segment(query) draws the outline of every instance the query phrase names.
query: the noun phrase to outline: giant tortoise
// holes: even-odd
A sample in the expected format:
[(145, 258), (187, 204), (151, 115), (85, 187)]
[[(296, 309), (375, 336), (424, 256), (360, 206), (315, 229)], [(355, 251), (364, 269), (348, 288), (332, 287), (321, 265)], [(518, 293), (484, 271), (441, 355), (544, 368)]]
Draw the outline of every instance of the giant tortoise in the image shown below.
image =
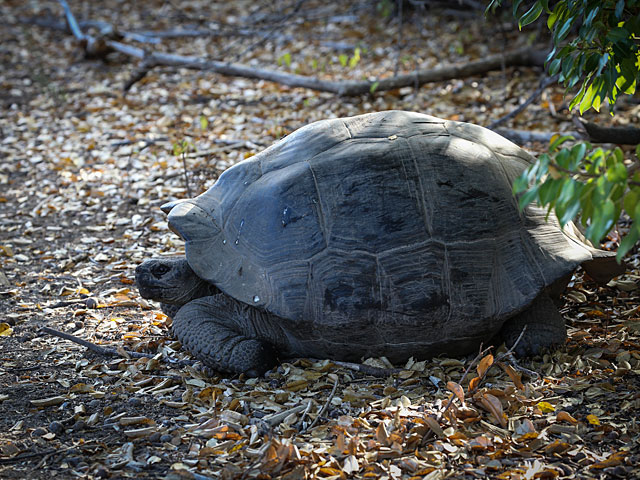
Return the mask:
[(562, 290), (574, 269), (581, 264), (593, 278), (603, 283), (621, 271), (612, 254), (587, 245), (571, 223), (561, 230), (556, 219), (534, 205), (520, 211), (511, 187), (514, 179), (534, 160), (528, 153), (502, 137), (482, 127), (410, 112), (387, 111), (316, 122), (301, 128), (257, 155), (226, 170), (212, 187), (198, 197), (164, 205), (170, 228), (185, 240), (186, 257), (147, 260), (136, 269), (136, 280), (141, 296), (176, 306), (172, 333), (205, 365), (219, 370), (257, 375), (272, 367), (278, 357), (304, 356), (352, 361), (371, 356), (385, 356), (394, 362), (443, 354), (462, 355), (497, 337), (512, 345), (527, 326), (516, 348), (518, 354), (533, 354), (566, 338), (565, 325), (550, 296)]

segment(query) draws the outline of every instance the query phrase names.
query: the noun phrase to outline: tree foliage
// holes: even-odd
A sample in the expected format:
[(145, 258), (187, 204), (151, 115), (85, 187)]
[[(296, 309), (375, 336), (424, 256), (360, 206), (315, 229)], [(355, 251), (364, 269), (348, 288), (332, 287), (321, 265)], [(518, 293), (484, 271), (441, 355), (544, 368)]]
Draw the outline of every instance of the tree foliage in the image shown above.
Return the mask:
[[(634, 94), (640, 76), (640, 0), (562, 0), (555, 2), (540, 0), (526, 3), (521, 0), (513, 0), (513, 14), (518, 20), (520, 28), (538, 20), (542, 14), (546, 14), (548, 27), (553, 37), (554, 47), (547, 57), (547, 68), (550, 75), (557, 75), (568, 91), (575, 91), (569, 109), (578, 108), (580, 115), (590, 108), (599, 111), (602, 103), (609, 102), (611, 111), (620, 94)], [(548, 151), (515, 182), (514, 191), (520, 194), (521, 207), (535, 201), (555, 212), (563, 226), (580, 214), (588, 238), (596, 244), (614, 226), (624, 209), (634, 222), (632, 228), (621, 244), (618, 253), (619, 258), (630, 249), (640, 237), (640, 175), (638, 158), (631, 160), (625, 158), (620, 148), (609, 150), (594, 147), (588, 143), (576, 143), (571, 148), (562, 145), (574, 138), (558, 136), (552, 139)], [(501, 4), (501, 0), (491, 0), (486, 10), (493, 9)], [(640, 146), (636, 151), (636, 157), (640, 156)]]

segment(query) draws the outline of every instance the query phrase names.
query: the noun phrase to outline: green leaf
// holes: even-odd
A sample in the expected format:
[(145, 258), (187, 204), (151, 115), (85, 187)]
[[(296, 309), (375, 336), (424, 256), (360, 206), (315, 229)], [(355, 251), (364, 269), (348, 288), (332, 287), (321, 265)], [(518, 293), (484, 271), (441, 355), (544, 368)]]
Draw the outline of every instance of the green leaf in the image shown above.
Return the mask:
[(636, 189), (630, 189), (625, 195), (623, 201), (623, 205), (626, 212), (631, 216), (635, 212), (640, 200), (640, 192)]
[(560, 69), (561, 65), (561, 59), (554, 59), (549, 65), (548, 69), (549, 71), (549, 75), (552, 76), (557, 74)]
[(532, 23), (537, 20), (543, 11), (543, 7), (540, 2), (536, 2), (519, 20), (519, 27), (521, 28)]
[(354, 54), (349, 61), (349, 64), (350, 68), (354, 68), (358, 63), (360, 60), (360, 52), (361, 52), (360, 48), (356, 47), (354, 50)]
[(608, 181), (615, 183), (619, 183), (626, 182), (628, 174), (627, 170), (624, 165), (625, 164), (620, 163), (616, 163), (616, 164), (608, 168), (606, 172), (606, 176)]
[(557, 135), (552, 136), (548, 149), (550, 153), (554, 152), (561, 144), (567, 142), (565, 141), (570, 141), (575, 139), (572, 135), (566, 135), (562, 136), (555, 134)]
[(613, 226), (616, 219), (614, 217), (616, 209), (615, 205), (609, 198), (603, 203), (595, 208), (592, 218), (592, 222), (589, 226), (586, 232), (586, 236), (595, 244), (598, 244), (603, 237), (611, 228)]
[(581, 194), (584, 187), (583, 184), (570, 179), (563, 187), (556, 203), (556, 213), (561, 225), (564, 226), (576, 216), (580, 209), (581, 203)]
[(529, 204), (537, 199), (538, 193), (538, 186), (536, 185), (527, 191), (519, 197), (518, 203), (521, 210), (525, 208)]
[(571, 152), (571, 161), (567, 168), (571, 170), (577, 170), (578, 167), (582, 162), (584, 160), (585, 154), (590, 144), (584, 142), (580, 142), (572, 147)]
[(200, 115), (199, 119), (201, 130), (206, 130), (206, 129), (208, 125), (208, 120), (205, 115)]
[(554, 43), (558, 44), (566, 37), (570, 30), (572, 26), (574, 21), (574, 17), (570, 15), (562, 25), (562, 26), (555, 31), (553, 37)]
[(376, 81), (372, 83), (369, 89), (370, 93), (373, 94), (376, 90), (379, 85), (379, 81)]
[(285, 65), (288, 67), (292, 66), (291, 65), (291, 58), (292, 58), (290, 53), (286, 53), (284, 54), (278, 58), (278, 65)]
[(628, 39), (630, 36), (630, 34), (625, 27), (613, 27), (607, 34), (607, 39), (613, 43), (619, 42)]
[(596, 6), (592, 8), (592, 9), (588, 14), (585, 20), (584, 21), (583, 25), (587, 27), (591, 26), (592, 23), (594, 19), (597, 15), (599, 11), (599, 8), (600, 7)]
[(622, 240), (618, 248), (616, 259), (619, 262), (621, 262), (624, 255), (637, 243), (640, 236), (640, 224), (634, 224), (627, 234)]
[(547, 206), (545, 205), (553, 206), (558, 198), (560, 190), (567, 179), (563, 178), (555, 179), (549, 177), (546, 181), (541, 184), (538, 190), (538, 197), (542, 205)]
[(516, 178), (513, 184), (513, 185), (512, 189), (514, 194), (518, 194), (528, 189), (529, 185), (529, 183), (527, 177), (527, 171), (525, 171), (525, 172)]
[(587, 89), (580, 103), (579, 107), (579, 111), (581, 115), (593, 105), (594, 99), (598, 93), (596, 88), (594, 88), (593, 82)]
[(517, 13), (519, 6), (522, 2), (522, 0), (513, 0), (512, 4), (513, 8), (513, 16), (516, 17), (518, 16)]
[(339, 63), (340, 63), (342, 67), (346, 67), (348, 60), (348, 56), (345, 54), (340, 54), (339, 57)]

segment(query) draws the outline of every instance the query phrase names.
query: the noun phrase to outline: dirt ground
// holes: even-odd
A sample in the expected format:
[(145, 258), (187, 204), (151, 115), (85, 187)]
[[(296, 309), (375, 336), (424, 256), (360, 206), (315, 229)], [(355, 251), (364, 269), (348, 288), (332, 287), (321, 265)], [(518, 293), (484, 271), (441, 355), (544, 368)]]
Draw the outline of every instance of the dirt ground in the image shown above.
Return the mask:
[[(350, 99), (266, 82), (163, 67), (151, 71), (124, 96), (121, 89), (137, 65), (122, 54), (111, 54), (106, 61), (84, 58), (76, 40), (65, 32), (28, 23), (33, 18), (63, 20), (59, 3), (6, 1), (0, 7), (4, 21), (0, 33), (0, 355), (0, 478), (278, 478), (295, 479), (318, 478), (502, 478), (637, 478), (640, 474), (640, 337), (637, 252), (627, 256), (628, 274), (600, 289), (578, 271), (564, 297), (563, 312), (570, 332), (567, 344), (538, 358), (520, 360), (516, 370), (498, 349), (477, 358), (414, 359), (394, 371), (384, 359), (368, 359), (369, 372), (356, 371), (353, 366), (303, 359), (280, 365), (258, 380), (203, 371), (169, 334), (170, 320), (151, 303), (140, 298), (133, 283), (134, 269), (146, 257), (183, 252), (183, 243), (167, 228), (160, 204), (206, 190), (226, 167), (251, 156), (298, 127), (319, 119), (393, 108), (415, 110), (442, 117), (485, 124), (511, 110), (539, 84), (540, 70), (522, 68)], [(394, 72), (397, 57), (402, 71), (486, 55), (526, 44), (527, 35), (509, 31), (506, 46), (497, 26), (460, 13), (431, 12), (418, 18), (407, 16), (398, 37), (398, 19), (384, 18), (371, 2), (354, 3), (347, 11), (338, 3), (309, 2), (294, 15), (292, 5), (257, 8), (252, 2), (118, 2), (69, 2), (79, 19), (103, 20), (127, 31), (226, 26), (222, 35), (164, 40), (145, 47), (198, 55), (337, 79), (357, 79)], [(507, 126), (523, 130), (573, 131), (559, 88), (550, 90)], [(40, 330), (46, 326), (113, 350), (110, 357)], [(635, 104), (622, 105), (613, 122), (637, 122), (640, 111)], [(356, 45), (367, 45), (358, 64), (342, 66), (341, 53), (353, 59)], [(173, 149), (186, 140), (187, 187), (182, 159)], [(389, 37), (405, 40), (400, 54)], [(128, 359), (124, 350), (150, 355)], [(247, 22), (259, 33), (243, 35)], [(534, 143), (527, 148), (540, 151), (546, 146)]]

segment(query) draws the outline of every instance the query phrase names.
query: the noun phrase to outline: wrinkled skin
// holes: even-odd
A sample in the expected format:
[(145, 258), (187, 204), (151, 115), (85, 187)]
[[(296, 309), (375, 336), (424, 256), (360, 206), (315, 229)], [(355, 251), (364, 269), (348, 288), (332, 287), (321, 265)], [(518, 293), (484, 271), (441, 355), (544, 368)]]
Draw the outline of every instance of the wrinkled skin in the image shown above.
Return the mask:
[(183, 257), (173, 257), (169, 258), (157, 258), (147, 260), (136, 268), (136, 282), (141, 296), (146, 299), (156, 300), (164, 304), (174, 305), (179, 307), (196, 298), (218, 293), (217, 289), (197, 276)]
[(283, 354), (289, 350), (285, 335), (279, 327), (277, 317), (241, 303), (223, 294), (214, 286), (199, 278), (192, 270), (184, 257), (148, 259), (136, 268), (136, 281), (141, 297), (161, 302), (162, 310), (173, 319), (173, 333), (186, 348), (209, 367), (219, 370), (245, 374), (251, 377), (262, 375), (276, 363), (275, 344)]

